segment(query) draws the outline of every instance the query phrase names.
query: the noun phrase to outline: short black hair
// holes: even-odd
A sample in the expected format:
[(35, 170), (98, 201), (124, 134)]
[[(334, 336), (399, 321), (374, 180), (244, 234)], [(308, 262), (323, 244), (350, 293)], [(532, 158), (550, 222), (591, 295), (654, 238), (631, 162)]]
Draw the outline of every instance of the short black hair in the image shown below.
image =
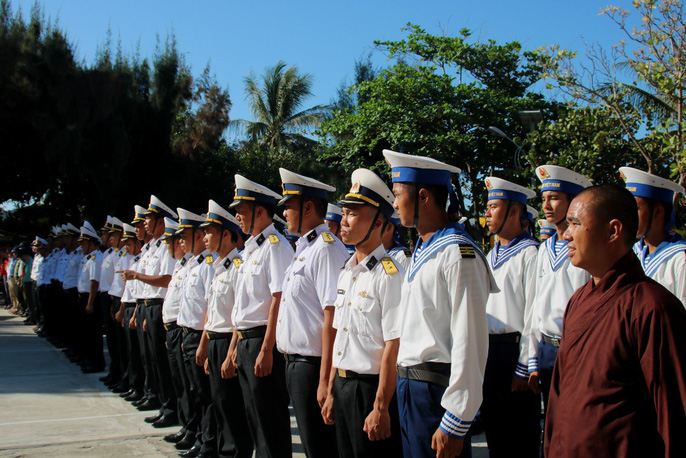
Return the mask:
[(638, 210), (636, 201), (633, 195), (624, 187), (613, 184), (602, 184), (587, 188), (579, 193), (576, 197), (581, 197), (588, 194), (590, 198), (588, 210), (599, 222), (608, 223), (614, 219), (619, 220), (623, 226), (625, 244), (630, 248), (633, 246), (638, 228)]
[(266, 212), (269, 217), (273, 219), (273, 217), (276, 211), (276, 204), (272, 204), (261, 202), (255, 202), (255, 207), (259, 206), (263, 208)]
[(413, 202), (414, 202), (416, 192), (422, 188), (427, 190), (432, 196), (436, 203), (439, 208), (445, 209), (447, 204), (448, 196), (448, 188), (444, 185), (440, 185), (420, 183), (409, 183), (405, 182), (403, 184), (416, 190), (410, 194)]
[(316, 213), (318, 217), (324, 219), (326, 215), (328, 208), (328, 204), (327, 200), (319, 198), (307, 197), (303, 197), (303, 203), (308, 201), (313, 203), (314, 208)]

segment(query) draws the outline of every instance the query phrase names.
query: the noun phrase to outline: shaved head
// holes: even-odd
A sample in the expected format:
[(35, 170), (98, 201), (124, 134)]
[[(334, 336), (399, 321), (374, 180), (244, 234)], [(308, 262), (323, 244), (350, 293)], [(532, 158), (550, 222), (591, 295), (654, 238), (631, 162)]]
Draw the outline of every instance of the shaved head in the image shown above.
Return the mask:
[(585, 210), (599, 223), (608, 223), (614, 219), (619, 220), (623, 225), (622, 235), (628, 247), (632, 247), (635, 241), (636, 235), (638, 228), (638, 210), (635, 198), (628, 190), (623, 187), (612, 184), (603, 184), (584, 189), (575, 197), (588, 199)]

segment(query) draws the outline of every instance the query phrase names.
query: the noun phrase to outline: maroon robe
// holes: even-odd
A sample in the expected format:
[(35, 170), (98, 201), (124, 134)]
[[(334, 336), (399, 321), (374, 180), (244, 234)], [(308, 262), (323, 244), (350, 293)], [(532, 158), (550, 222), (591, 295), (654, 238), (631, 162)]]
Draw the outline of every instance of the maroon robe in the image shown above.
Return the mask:
[(553, 374), (545, 432), (545, 456), (550, 457), (686, 457), (686, 311), (680, 301), (666, 289), (645, 275), (633, 252), (629, 252), (614, 265), (594, 287), (593, 279), (574, 293), (568, 304), (564, 319), (562, 339)]

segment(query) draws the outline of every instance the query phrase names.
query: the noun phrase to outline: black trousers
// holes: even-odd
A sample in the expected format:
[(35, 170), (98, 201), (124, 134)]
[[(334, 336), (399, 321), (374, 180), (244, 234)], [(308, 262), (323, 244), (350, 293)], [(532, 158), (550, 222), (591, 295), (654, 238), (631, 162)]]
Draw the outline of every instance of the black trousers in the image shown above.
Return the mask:
[(320, 374), (320, 362), (291, 361), (286, 364), (286, 383), (296, 418), (300, 435), (305, 452), (308, 457), (315, 458), (321, 457), (325, 458), (338, 456), (338, 448), (336, 444), (336, 428), (332, 425), (325, 425), (317, 399), (317, 391)]
[(76, 287), (63, 290), (62, 299), (62, 312), (63, 340), (71, 349), (81, 355), (80, 349), (83, 331), (83, 312), (79, 307), (78, 293)]
[(106, 338), (106, 342), (110, 360), (109, 374), (114, 377), (119, 378), (121, 374), (121, 369), (118, 346), (119, 346), (118, 337), (115, 326), (119, 324), (113, 319), (112, 298), (108, 293), (103, 291), (98, 293), (101, 306), (102, 316)]
[(208, 364), (209, 378), (212, 400), (217, 423), (218, 447), (218, 456), (252, 458), (254, 443), (247, 421), (241, 388), (237, 377), (227, 379), (221, 378), (221, 367), (227, 355), (231, 337), (231, 333), (229, 336), (217, 339), (211, 339), (208, 344)]
[(524, 392), (512, 392), (511, 385), (519, 357), (519, 343), (513, 342), (490, 342), (483, 387), (483, 402), (481, 408), (481, 417), (483, 422), (489, 450), (490, 457), (494, 458), (503, 457), (530, 457), (534, 458), (539, 456), (540, 431), (540, 396), (528, 390)]
[[(126, 349), (125, 336), (125, 331), (121, 324), (113, 318), (113, 330), (116, 341), (116, 350), (117, 354), (115, 355), (109, 354), (113, 358), (117, 357), (120, 370), (120, 380), (124, 381), (128, 381), (128, 353)], [(121, 303), (121, 298), (116, 296), (110, 296), (111, 302), (111, 311), (112, 315), (116, 315), (124, 304)]]
[(197, 418), (193, 421), (189, 395), (190, 389), (190, 383), (187, 378), (184, 366), (184, 359), (182, 347), (183, 339), (183, 330), (179, 327), (166, 332), (167, 354), (174, 391), (177, 401), (177, 412), (178, 418), (185, 432), (189, 432), (196, 433), (199, 420)]
[(145, 396), (151, 399), (157, 399), (156, 384), (154, 377), (154, 372), (152, 355), (152, 351), (148, 343), (147, 332), (143, 328), (143, 324), (145, 320), (145, 304), (141, 301), (137, 301), (136, 316), (137, 325), (136, 330), (138, 337), (141, 361), (144, 369), (144, 388)]
[(63, 304), (62, 298), (63, 292), (62, 288), (59, 282), (55, 281), (51, 281), (45, 288), (45, 300), (43, 301), (44, 307), (43, 307), (45, 318), (43, 330), (47, 334), (58, 338), (64, 342), (64, 327), (62, 314), (63, 310), (62, 306)]
[(98, 294), (93, 302), (93, 309), (92, 313), (86, 313), (86, 307), (89, 297), (89, 293), (79, 293), (79, 307), (82, 311), (83, 323), (82, 336), (83, 334), (81, 353), (86, 360), (95, 368), (104, 369), (105, 364), (102, 335), (103, 337), (102, 313)]
[(123, 303), (124, 311), (123, 328), (126, 346), (126, 352), (128, 356), (128, 361), (127, 372), (128, 378), (127, 380), (130, 387), (139, 391), (144, 391), (144, 386), (145, 374), (141, 357), (141, 351), (140, 347), (138, 329), (129, 329), (129, 323), (135, 312), (136, 303)]
[(237, 360), (239, 381), (243, 394), (249, 426), (255, 441), (257, 458), (292, 456), (290, 421), (288, 409), (289, 400), (285, 380), (285, 361), (283, 355), (273, 348), (273, 362), (271, 374), (265, 377), (257, 377), (254, 372), (255, 362), (260, 351), (264, 338), (259, 336), (254, 338), (240, 339), (237, 346)]
[(389, 414), (391, 422), (391, 438), (379, 441), (370, 441), (363, 429), (366, 418), (372, 412), (379, 383), (379, 376), (356, 378), (342, 378), (337, 375), (334, 384), (334, 407), (335, 425), (338, 441), (338, 449), (340, 457), (402, 457), (402, 443), (398, 412), (398, 405), (395, 393), (389, 405)]
[(190, 383), (190, 404), (195, 416), (200, 419), (196, 435), (196, 445), (201, 446), (201, 453), (212, 454), (216, 454), (217, 448), (217, 426), (213, 408), (209, 378), (204, 369), (196, 364), (196, 352), (199, 346), (202, 334), (201, 332), (188, 332), (184, 331), (183, 341), (184, 363), (184, 368), (186, 372), (186, 376)]
[(156, 383), (155, 388), (158, 398), (162, 405), (164, 415), (176, 418), (177, 412), (176, 399), (169, 364), (169, 360), (166, 345), (166, 331), (164, 328), (162, 318), (162, 303), (153, 305), (144, 305), (144, 315), (146, 322), (146, 329), (147, 345), (149, 349), (152, 362), (152, 369)]

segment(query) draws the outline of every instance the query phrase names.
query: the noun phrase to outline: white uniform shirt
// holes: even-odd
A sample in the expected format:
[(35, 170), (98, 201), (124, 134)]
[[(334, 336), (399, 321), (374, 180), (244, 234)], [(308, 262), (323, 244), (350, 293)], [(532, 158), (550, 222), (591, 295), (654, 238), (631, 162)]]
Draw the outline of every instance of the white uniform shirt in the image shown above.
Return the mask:
[(51, 280), (56, 280), (63, 284), (65, 270), (69, 260), (69, 255), (63, 247), (54, 255), (56, 256), (54, 269), (52, 273)]
[(403, 267), (388, 257), (383, 245), (379, 246), (359, 264), (354, 255), (348, 260), (338, 280), (333, 327), (337, 329), (333, 354), (333, 366), (340, 369), (350, 370), (363, 374), (379, 374), (386, 341), (400, 338), (401, 315), (400, 310), (401, 289), (405, 272)]
[[(149, 276), (157, 276), (172, 275), (176, 261), (169, 253), (166, 245), (160, 240), (154, 240), (150, 242), (150, 248), (143, 256), (141, 260), (141, 264), (138, 271)], [(147, 299), (164, 299), (168, 288), (163, 287), (157, 287), (144, 283), (142, 290), (142, 298)]]
[(189, 265), (187, 273), (183, 281), (183, 291), (181, 303), (177, 318), (178, 325), (188, 327), (197, 330), (203, 330), (207, 311), (207, 301), (206, 296), (214, 276), (214, 269), (212, 265), (215, 257), (208, 250), (204, 250), (201, 254), (192, 258), (188, 262)]
[(563, 317), (569, 300), (575, 291), (590, 280), (590, 274), (584, 270), (573, 266), (567, 254), (568, 250), (566, 245), (558, 244), (553, 256), (552, 247), (557, 243), (557, 233), (540, 245), (537, 260), (536, 291), (534, 302), (528, 348), (529, 354), (529, 372), (534, 372), (538, 370), (537, 357), (537, 350), (542, 337), (542, 333), (554, 338), (561, 338)]
[[(142, 286), (141, 282), (133, 280), (129, 280), (125, 282), (124, 291), (120, 301), (123, 303), (135, 303), (140, 296), (141, 292), (139, 290)], [(132, 270), (137, 271), (141, 258), (141, 254), (134, 256), (128, 253), (123, 256), (123, 258), (121, 262), (122, 270)]]
[(647, 255), (647, 249), (642, 240), (634, 244), (634, 251), (640, 260), (646, 274), (666, 288), (680, 300), (686, 308), (686, 244), (678, 243), (663, 242), (652, 255)]
[(121, 298), (124, 292), (125, 282), (117, 271), (127, 270), (129, 262), (125, 257), (126, 253), (126, 247), (118, 250), (115, 256), (114, 265), (114, 274), (111, 285), (108, 292), (110, 296)]
[(83, 255), (81, 247), (80, 246), (67, 255), (64, 270), (64, 274), (62, 282), (63, 284), (63, 289), (65, 290), (77, 287), (79, 275), (82, 267)]
[(232, 321), (237, 329), (248, 329), (267, 324), (269, 312), (273, 294), (281, 292), (287, 268), (293, 260), (294, 252), (289, 242), (270, 223), (258, 236), (249, 238), (246, 242), (242, 255), (243, 261), (237, 275), (236, 292), (236, 300), (232, 316)]
[(118, 259), (117, 255), (119, 251), (112, 247), (111, 246), (103, 255), (99, 287), (99, 291), (105, 292), (109, 292), (114, 279), (115, 263)]
[(403, 267), (404, 270), (406, 271), (409, 266), (411, 259), (412, 254), (410, 250), (406, 247), (402, 245), (398, 245), (389, 249), (387, 252), (393, 259), (396, 263)]
[(448, 363), (452, 365), (448, 384), (440, 403), (446, 411), (441, 427), (450, 422), (453, 426), (446, 428), (460, 438), (465, 435), (482, 402), (482, 386), (488, 351), (488, 334), (486, 308), (489, 292), (498, 290), (485, 260), (470, 246), (461, 245), (453, 241), (453, 237), (442, 229), (434, 234), (429, 245), (423, 245), (415, 251), (402, 292), (401, 304), (403, 317), (398, 358), (398, 364), (405, 367), (427, 362)]
[(189, 261), (193, 258), (192, 254), (189, 253), (184, 255), (184, 257), (176, 262), (172, 278), (169, 284), (167, 294), (164, 301), (162, 310), (163, 322), (166, 323), (176, 322), (183, 295), (183, 283), (191, 263)]
[(78, 281), (78, 285), (77, 289), (79, 293), (89, 293), (90, 289), (91, 281), (100, 281), (101, 275), (101, 267), (103, 258), (103, 254), (97, 249), (88, 255), (82, 257), (82, 262), (81, 269)]
[(345, 247), (339, 239), (329, 232), (327, 224), (320, 224), (297, 240), (293, 261), (288, 268), (282, 290), (282, 301), (280, 305), (276, 330), (276, 339), (277, 349), (283, 354), (296, 354), (304, 356), (322, 356), (322, 332), (324, 321), (324, 308), (334, 305), (336, 298), (336, 287), (338, 276), (349, 256)]
[(41, 264), (36, 283), (39, 286), (41, 286), (49, 284), (52, 273), (54, 266), (54, 256), (53, 252), (52, 252), (45, 256)]
[(537, 254), (538, 243), (529, 238), (521, 240), (514, 240), (506, 247), (500, 246), (497, 258), (495, 246), (487, 256), (488, 262), (500, 292), (489, 295), (486, 308), (488, 323), (489, 334), (502, 334), (518, 332), (521, 334), (520, 341), (520, 354), (515, 372), (517, 376), (524, 378), (528, 377), (528, 363), (529, 357), (528, 346), (532, 312), (535, 293)]
[(44, 261), (44, 257), (41, 255), (37, 253), (34, 257), (31, 270), (30, 277), (33, 281), (37, 283), (41, 267)]
[(235, 301), (235, 289), (238, 270), (241, 264), (241, 259), (235, 247), (224, 259), (215, 261), (215, 276), (213, 280), (209, 291), (208, 300), (207, 321), (205, 324), (204, 329), (211, 332), (226, 333), (232, 332), (234, 328), (231, 318)]

